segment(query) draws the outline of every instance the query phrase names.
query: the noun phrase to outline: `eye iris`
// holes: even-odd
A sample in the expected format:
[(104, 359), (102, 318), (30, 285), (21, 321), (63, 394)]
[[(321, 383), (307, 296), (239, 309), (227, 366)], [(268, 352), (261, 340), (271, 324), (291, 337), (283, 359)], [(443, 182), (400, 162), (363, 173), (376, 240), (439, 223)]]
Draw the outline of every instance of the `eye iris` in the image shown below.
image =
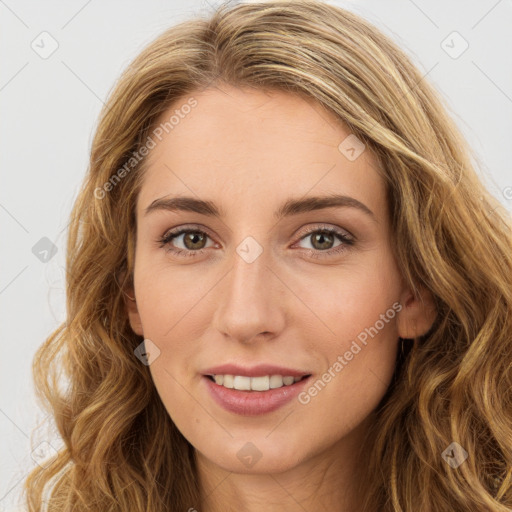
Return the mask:
[[(206, 236), (197, 232), (189, 232), (184, 234), (184, 242), (185, 246), (189, 249), (200, 249), (204, 247), (197, 247), (193, 245), (195, 244), (204, 242)], [(189, 242), (191, 242), (193, 246), (190, 246)], [(198, 241), (199, 238), (199, 242)]]
[[(321, 250), (323, 249), (327, 249), (332, 248), (329, 246), (333, 244), (334, 235), (324, 232), (319, 232), (313, 235), (313, 241), (312, 245), (316, 248)], [(325, 242), (325, 239), (329, 239), (331, 240), (327, 242), (327, 247), (324, 246)], [(321, 246), (317, 246), (317, 241), (319, 241)]]

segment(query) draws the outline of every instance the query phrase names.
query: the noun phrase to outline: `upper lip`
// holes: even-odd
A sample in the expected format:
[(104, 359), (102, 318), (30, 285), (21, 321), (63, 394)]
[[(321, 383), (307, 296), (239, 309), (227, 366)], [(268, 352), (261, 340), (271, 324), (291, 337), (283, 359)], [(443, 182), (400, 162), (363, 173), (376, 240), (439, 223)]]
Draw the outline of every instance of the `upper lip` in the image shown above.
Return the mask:
[(310, 372), (269, 364), (261, 364), (250, 367), (244, 367), (234, 364), (228, 364), (230, 363), (209, 368), (202, 372), (205, 375), (233, 375), (253, 377), (272, 375), (290, 376), (297, 377), (301, 377), (312, 374)]

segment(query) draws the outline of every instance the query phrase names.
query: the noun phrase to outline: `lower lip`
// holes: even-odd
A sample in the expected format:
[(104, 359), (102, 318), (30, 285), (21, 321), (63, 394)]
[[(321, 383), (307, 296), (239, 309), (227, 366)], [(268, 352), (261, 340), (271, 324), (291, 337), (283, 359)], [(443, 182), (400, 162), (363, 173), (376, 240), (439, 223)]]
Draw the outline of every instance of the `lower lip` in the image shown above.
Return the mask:
[(204, 375), (203, 379), (206, 383), (208, 390), (215, 402), (228, 411), (241, 415), (250, 416), (268, 413), (276, 410), (293, 400), (301, 391), (309, 380), (311, 376), (305, 378), (291, 385), (265, 391), (242, 391), (234, 389), (230, 389), (217, 384)]

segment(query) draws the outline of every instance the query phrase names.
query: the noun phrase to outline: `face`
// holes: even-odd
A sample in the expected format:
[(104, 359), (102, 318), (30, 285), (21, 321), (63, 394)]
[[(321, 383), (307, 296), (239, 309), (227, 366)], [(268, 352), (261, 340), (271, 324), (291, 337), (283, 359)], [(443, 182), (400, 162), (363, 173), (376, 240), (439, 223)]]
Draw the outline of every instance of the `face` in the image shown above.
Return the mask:
[(333, 448), (360, 428), (383, 397), (393, 374), (399, 335), (407, 339), (425, 333), (432, 320), (403, 284), (390, 245), (390, 223), (384, 183), (369, 149), (362, 150), (347, 128), (313, 102), (287, 93), (235, 89), (226, 86), (194, 94), (194, 108), (182, 108), (189, 98), (178, 101), (161, 118), (166, 122), (177, 109), (184, 113), (150, 152), (145, 177), (137, 202), (137, 232), (133, 294), (136, 302), (126, 302), (132, 329), (145, 338), (151, 362), (149, 368), (157, 390), (172, 420), (202, 458), (217, 466), (235, 472), (282, 472)]

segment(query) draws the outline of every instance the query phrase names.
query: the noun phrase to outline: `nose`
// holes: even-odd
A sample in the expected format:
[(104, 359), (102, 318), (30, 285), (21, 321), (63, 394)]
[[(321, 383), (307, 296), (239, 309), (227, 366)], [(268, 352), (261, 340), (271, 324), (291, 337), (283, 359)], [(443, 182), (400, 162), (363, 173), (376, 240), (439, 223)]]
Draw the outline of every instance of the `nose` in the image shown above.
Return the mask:
[(264, 251), (254, 261), (248, 262), (235, 251), (233, 251), (231, 269), (218, 286), (217, 291), (218, 306), (215, 311), (213, 321), (213, 327), (225, 337), (244, 343), (253, 343), (258, 340), (272, 338), (278, 335), (285, 326), (285, 287), (275, 274), (268, 256), (268, 251)]

